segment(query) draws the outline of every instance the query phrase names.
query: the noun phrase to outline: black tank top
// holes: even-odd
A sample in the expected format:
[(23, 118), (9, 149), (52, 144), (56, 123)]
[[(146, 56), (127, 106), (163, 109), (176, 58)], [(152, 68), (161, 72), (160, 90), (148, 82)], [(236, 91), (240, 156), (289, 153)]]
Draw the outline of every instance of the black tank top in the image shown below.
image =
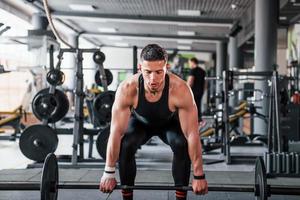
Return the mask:
[(154, 102), (150, 102), (146, 99), (145, 95), (144, 82), (143, 77), (141, 74), (139, 77), (139, 82), (138, 103), (136, 109), (133, 109), (133, 116), (143, 123), (147, 124), (152, 126), (159, 127), (166, 123), (170, 121), (174, 115), (174, 113), (169, 110), (168, 100), (169, 94), (169, 76), (170, 75), (166, 74), (165, 79), (165, 84), (161, 97), (158, 101)]

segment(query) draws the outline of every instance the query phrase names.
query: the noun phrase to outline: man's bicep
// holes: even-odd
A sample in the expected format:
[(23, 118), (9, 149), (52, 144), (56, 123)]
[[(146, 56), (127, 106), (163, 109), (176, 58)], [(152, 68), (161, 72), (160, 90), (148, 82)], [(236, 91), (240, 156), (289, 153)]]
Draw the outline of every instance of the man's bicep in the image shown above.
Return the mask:
[(115, 126), (115, 128), (123, 130), (127, 125), (130, 115), (130, 106), (126, 104), (126, 102), (118, 100), (117, 101), (113, 106), (112, 111), (112, 120), (111, 125), (114, 126)]
[(197, 124), (198, 126), (197, 120), (198, 122), (197, 110), (196, 105), (195, 103), (190, 89), (186, 88), (186, 92), (185, 95), (181, 96), (184, 98), (181, 98), (182, 103), (180, 107), (179, 108), (179, 116), (182, 129), (185, 135), (189, 134), (191, 131), (192, 133), (195, 128), (197, 129)]
[(111, 125), (112, 131), (121, 132), (123, 132), (126, 127), (127, 127), (130, 115), (130, 103), (126, 94), (127, 94), (126, 89), (124, 92), (124, 88), (119, 88), (116, 93), (115, 101), (112, 108), (112, 116)]
[(186, 137), (188, 137), (189, 134), (195, 131), (195, 127), (197, 130), (197, 114), (196, 109), (194, 105), (193, 105), (186, 108), (179, 109), (179, 114), (180, 122), (182, 129), (182, 130)]

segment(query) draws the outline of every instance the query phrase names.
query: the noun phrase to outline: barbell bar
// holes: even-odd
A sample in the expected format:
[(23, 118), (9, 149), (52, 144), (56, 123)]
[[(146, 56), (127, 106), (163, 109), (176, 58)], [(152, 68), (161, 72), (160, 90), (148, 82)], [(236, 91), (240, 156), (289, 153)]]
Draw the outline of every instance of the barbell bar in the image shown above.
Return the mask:
[[(125, 189), (140, 190), (182, 190), (191, 191), (193, 190), (191, 186), (181, 186), (159, 185), (137, 185), (133, 186), (121, 185), (116, 185), (115, 190)], [(20, 191), (25, 190), (40, 190), (40, 184), (36, 183), (20, 182), (7, 182), (3, 183), (0, 183), (0, 190), (16, 190)], [(254, 187), (251, 185), (233, 185), (228, 184), (224, 185), (211, 185), (208, 187), (209, 191), (220, 191), (241, 192), (254, 192)], [(95, 190), (99, 189), (99, 184), (71, 183), (61, 183), (56, 186), (57, 189), (88, 189)]]
[[(49, 153), (46, 157), (43, 168), (41, 182), (40, 184), (35, 183), (17, 182), (6, 182), (0, 183), (0, 190), (41, 190), (41, 200), (56, 200), (58, 195), (58, 189), (93, 189), (95, 190), (99, 188), (99, 184), (73, 183), (59, 183), (58, 176), (58, 165), (56, 157), (53, 153)], [(256, 160), (255, 173), (255, 185), (235, 185), (231, 184), (217, 185), (208, 185), (208, 191), (230, 192), (245, 192), (254, 193), (254, 194), (258, 200), (267, 200), (271, 194), (290, 195), (300, 195), (300, 187), (280, 186), (271, 186), (266, 184), (266, 173), (263, 161), (261, 157)], [(192, 191), (192, 186), (184, 186), (180, 187), (176, 186), (158, 185), (137, 185), (133, 186), (117, 185), (115, 189), (121, 189), (144, 190), (183, 190)]]
[[(185, 186), (179, 187), (181, 186), (158, 185), (138, 185), (132, 186), (120, 185), (115, 186), (115, 190), (125, 189), (140, 190), (183, 190), (192, 191), (192, 186)], [(40, 183), (16, 182), (2, 182), (0, 185), (0, 190), (11, 191), (31, 191), (29, 190), (35, 191), (40, 190)], [(255, 187), (249, 184), (241, 185), (228, 184), (224, 185), (212, 184), (208, 186), (208, 191), (231, 192), (255, 192)], [(270, 194), (287, 195), (300, 195), (300, 187), (280, 186), (274, 185), (270, 187)], [(86, 184), (80, 183), (82, 184), (74, 183), (61, 183), (56, 187), (59, 189), (76, 189), (76, 190), (80, 189), (95, 190), (99, 189), (99, 184)]]

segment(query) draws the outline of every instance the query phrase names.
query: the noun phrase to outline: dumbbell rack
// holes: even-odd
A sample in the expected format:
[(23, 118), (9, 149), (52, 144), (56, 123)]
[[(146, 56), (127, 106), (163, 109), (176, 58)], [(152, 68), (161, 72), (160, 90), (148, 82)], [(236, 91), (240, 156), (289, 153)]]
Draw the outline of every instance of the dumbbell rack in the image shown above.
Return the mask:
[(268, 177), (300, 177), (300, 154), (295, 152), (283, 152), (283, 145), (281, 140), (280, 125), (278, 87), (278, 73), (275, 69), (273, 72), (235, 72), (223, 71), (224, 107), (223, 121), (225, 125), (224, 142), (224, 151), (226, 158), (226, 163), (229, 164), (232, 162), (232, 157), (230, 153), (229, 130), (228, 119), (228, 95), (229, 85), (232, 80), (234, 76), (244, 75), (253, 76), (258, 76), (271, 77), (271, 86), (269, 96), (270, 99), (269, 104), (268, 129), (268, 152), (264, 156), (264, 161), (266, 164), (266, 166)]
[(300, 153), (294, 152), (269, 153), (267, 151), (264, 156), (264, 161), (266, 164), (266, 171), (270, 178), (271, 177), (300, 177)]

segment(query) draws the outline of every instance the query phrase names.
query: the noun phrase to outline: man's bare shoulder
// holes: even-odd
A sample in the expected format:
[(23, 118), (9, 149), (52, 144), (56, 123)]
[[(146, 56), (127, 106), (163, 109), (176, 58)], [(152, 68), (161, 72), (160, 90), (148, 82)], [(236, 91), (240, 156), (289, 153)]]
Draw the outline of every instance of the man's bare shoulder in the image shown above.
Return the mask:
[(188, 88), (188, 86), (186, 82), (176, 75), (171, 73), (168, 73), (170, 78), (170, 89), (176, 91), (184, 89), (183, 90), (189, 89)]
[(175, 106), (179, 108), (186, 107), (192, 100), (192, 93), (190, 88), (187, 84), (186, 82), (176, 75), (172, 74), (169, 74), (170, 80), (170, 91), (169, 89), (171, 100)]
[(118, 90), (124, 95), (128, 97), (134, 96), (137, 92), (138, 86), (138, 79), (140, 74), (137, 74), (133, 75), (129, 77), (123, 81), (121, 83), (119, 86)]

